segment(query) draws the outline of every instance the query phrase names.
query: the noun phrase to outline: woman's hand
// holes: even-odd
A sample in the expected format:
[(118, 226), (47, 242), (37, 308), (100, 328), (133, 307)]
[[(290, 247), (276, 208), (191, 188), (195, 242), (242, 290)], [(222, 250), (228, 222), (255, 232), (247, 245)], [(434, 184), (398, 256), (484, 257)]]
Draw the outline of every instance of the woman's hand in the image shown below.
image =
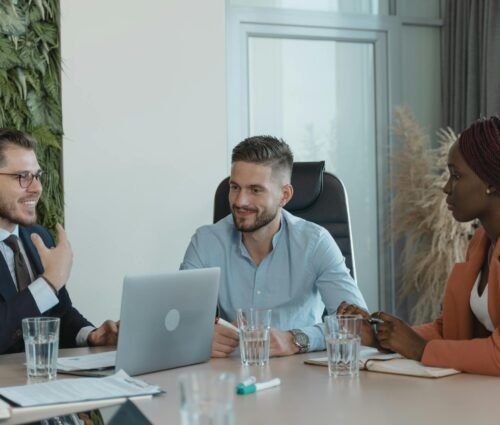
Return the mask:
[(401, 320), (389, 314), (381, 312), (377, 312), (371, 316), (381, 319), (385, 322), (376, 325), (377, 329), (376, 339), (382, 348), (396, 352), (409, 359), (420, 361), (422, 357), (427, 341), (414, 331), (411, 327)]
[(337, 311), (337, 315), (359, 315), (363, 318), (361, 328), (361, 344), (365, 346), (370, 346), (379, 348), (378, 346), (378, 342), (369, 321), (371, 317), (367, 311), (360, 307), (354, 304), (350, 304), (344, 301), (338, 306)]

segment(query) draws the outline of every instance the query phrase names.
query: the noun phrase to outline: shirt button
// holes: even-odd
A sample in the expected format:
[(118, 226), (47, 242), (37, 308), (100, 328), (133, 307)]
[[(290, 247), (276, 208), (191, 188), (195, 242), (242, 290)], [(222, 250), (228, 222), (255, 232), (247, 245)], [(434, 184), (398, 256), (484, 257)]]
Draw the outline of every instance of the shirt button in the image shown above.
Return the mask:
[(261, 293), (261, 291), (259, 290), (257, 290), (257, 294), (260, 295)]

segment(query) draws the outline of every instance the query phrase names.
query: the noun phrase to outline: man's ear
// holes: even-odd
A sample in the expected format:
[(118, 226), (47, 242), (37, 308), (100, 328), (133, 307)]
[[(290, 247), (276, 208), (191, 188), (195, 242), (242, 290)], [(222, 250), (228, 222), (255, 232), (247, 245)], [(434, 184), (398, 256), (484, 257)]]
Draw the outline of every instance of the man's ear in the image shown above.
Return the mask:
[(292, 198), (294, 193), (293, 186), (290, 184), (285, 184), (282, 188), (282, 197), (280, 203), (280, 207), (284, 207)]

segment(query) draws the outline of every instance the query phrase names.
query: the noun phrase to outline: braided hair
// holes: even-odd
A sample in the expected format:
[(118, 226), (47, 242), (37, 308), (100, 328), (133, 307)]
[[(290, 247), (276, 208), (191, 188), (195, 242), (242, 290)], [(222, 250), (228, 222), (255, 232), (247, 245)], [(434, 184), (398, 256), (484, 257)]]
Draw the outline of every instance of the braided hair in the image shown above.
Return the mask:
[(479, 178), (489, 185), (494, 187), (500, 189), (500, 119), (497, 115), (489, 118), (483, 118), (476, 121), (459, 135), (458, 144), (459, 148), (463, 157), (469, 166)]

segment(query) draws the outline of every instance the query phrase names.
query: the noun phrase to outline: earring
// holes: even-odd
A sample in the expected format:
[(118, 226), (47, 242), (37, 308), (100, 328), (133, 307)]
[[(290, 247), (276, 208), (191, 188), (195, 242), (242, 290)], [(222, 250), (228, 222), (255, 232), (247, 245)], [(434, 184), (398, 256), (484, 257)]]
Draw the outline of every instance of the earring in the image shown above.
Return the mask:
[(491, 192), (490, 188), (487, 188), (486, 190), (486, 194), (489, 195), (491, 194)]

